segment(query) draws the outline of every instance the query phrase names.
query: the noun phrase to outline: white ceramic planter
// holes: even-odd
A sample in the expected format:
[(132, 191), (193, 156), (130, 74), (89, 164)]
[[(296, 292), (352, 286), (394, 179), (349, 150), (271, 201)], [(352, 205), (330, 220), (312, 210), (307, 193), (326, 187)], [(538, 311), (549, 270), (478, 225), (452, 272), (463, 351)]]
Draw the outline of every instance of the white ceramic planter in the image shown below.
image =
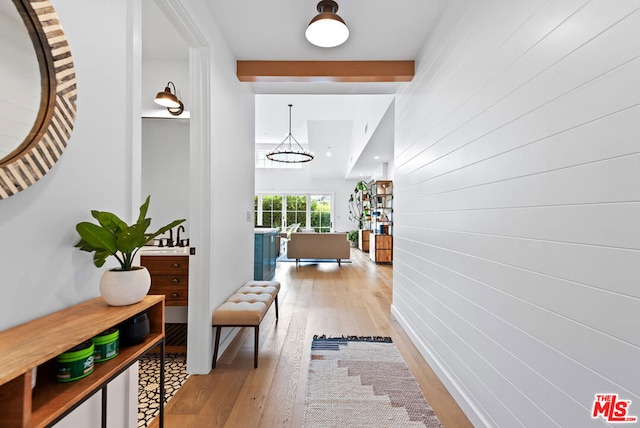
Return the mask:
[(151, 278), (148, 270), (143, 266), (138, 269), (127, 271), (108, 270), (104, 272), (100, 282), (100, 293), (106, 303), (112, 306), (123, 306), (133, 304), (141, 301), (148, 292), (151, 284)]

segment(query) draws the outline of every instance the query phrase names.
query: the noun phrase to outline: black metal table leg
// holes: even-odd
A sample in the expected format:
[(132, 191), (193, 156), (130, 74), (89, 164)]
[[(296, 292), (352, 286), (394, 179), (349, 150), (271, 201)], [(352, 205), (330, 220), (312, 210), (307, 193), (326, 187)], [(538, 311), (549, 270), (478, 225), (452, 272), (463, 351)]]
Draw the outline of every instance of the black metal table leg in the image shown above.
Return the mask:
[(107, 384), (105, 384), (102, 389), (101, 394), (102, 395), (101, 400), (101, 427), (103, 428), (107, 428)]
[(165, 389), (164, 385), (165, 379), (165, 338), (163, 338), (161, 342), (161, 348), (160, 371), (160, 383), (159, 392), (160, 396), (159, 411), (159, 427), (162, 428), (164, 427), (164, 411)]

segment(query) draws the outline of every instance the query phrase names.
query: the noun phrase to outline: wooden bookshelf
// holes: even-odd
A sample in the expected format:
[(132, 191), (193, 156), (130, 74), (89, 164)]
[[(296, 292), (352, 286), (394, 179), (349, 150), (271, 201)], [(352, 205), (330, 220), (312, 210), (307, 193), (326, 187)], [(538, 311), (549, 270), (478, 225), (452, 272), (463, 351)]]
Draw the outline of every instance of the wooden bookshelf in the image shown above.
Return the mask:
[(371, 260), (377, 263), (392, 263), (393, 255), (393, 182), (389, 180), (378, 180), (371, 183), (372, 203), (372, 209), (377, 215), (372, 215), (372, 233), (370, 239), (370, 256)]
[(359, 232), (359, 236), (358, 245), (360, 250), (365, 252), (369, 252), (370, 250), (370, 238), (371, 230), (365, 229), (360, 229)]
[[(137, 361), (139, 357), (160, 344), (164, 349), (164, 296), (148, 295), (140, 302), (133, 305), (116, 307), (107, 305), (102, 298), (96, 298), (0, 332), (0, 416), (0, 427), (44, 427), (55, 423)], [(118, 356), (108, 361), (96, 363), (94, 372), (86, 377), (69, 383), (58, 383), (55, 379), (55, 358), (69, 349), (138, 314), (146, 311), (150, 324), (150, 334), (142, 344), (126, 347), (121, 347)], [(38, 367), (36, 388), (30, 388), (33, 367)], [(103, 425), (106, 420), (103, 414)]]

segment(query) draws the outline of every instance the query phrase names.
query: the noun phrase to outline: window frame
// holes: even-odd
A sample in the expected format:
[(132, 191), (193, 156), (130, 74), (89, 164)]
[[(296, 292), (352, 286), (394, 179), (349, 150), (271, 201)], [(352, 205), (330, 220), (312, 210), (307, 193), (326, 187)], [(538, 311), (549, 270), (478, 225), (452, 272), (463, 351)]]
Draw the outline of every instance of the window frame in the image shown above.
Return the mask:
[(287, 196), (304, 196), (306, 199), (306, 227), (311, 227), (311, 197), (328, 197), (331, 204), (329, 224), (329, 228), (327, 232), (319, 232), (322, 233), (334, 233), (335, 213), (335, 199), (334, 192), (291, 192), (273, 191), (271, 192), (256, 192), (254, 196), (254, 225), (257, 227), (262, 227), (263, 209), (263, 196), (278, 196), (282, 197), (282, 210), (281, 229), (290, 225), (287, 222), (287, 205), (286, 200)]

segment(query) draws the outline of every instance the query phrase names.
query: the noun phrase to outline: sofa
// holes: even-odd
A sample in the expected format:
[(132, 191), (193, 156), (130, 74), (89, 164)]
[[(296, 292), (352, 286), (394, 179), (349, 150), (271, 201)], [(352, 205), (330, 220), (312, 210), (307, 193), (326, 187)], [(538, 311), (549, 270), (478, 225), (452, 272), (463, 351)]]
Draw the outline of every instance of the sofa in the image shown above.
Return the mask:
[(291, 233), (290, 238), (287, 244), (287, 258), (296, 260), (296, 265), (299, 264), (300, 259), (336, 259), (340, 267), (341, 259), (350, 259), (350, 251), (351, 245), (347, 238), (347, 233), (297, 233)]

